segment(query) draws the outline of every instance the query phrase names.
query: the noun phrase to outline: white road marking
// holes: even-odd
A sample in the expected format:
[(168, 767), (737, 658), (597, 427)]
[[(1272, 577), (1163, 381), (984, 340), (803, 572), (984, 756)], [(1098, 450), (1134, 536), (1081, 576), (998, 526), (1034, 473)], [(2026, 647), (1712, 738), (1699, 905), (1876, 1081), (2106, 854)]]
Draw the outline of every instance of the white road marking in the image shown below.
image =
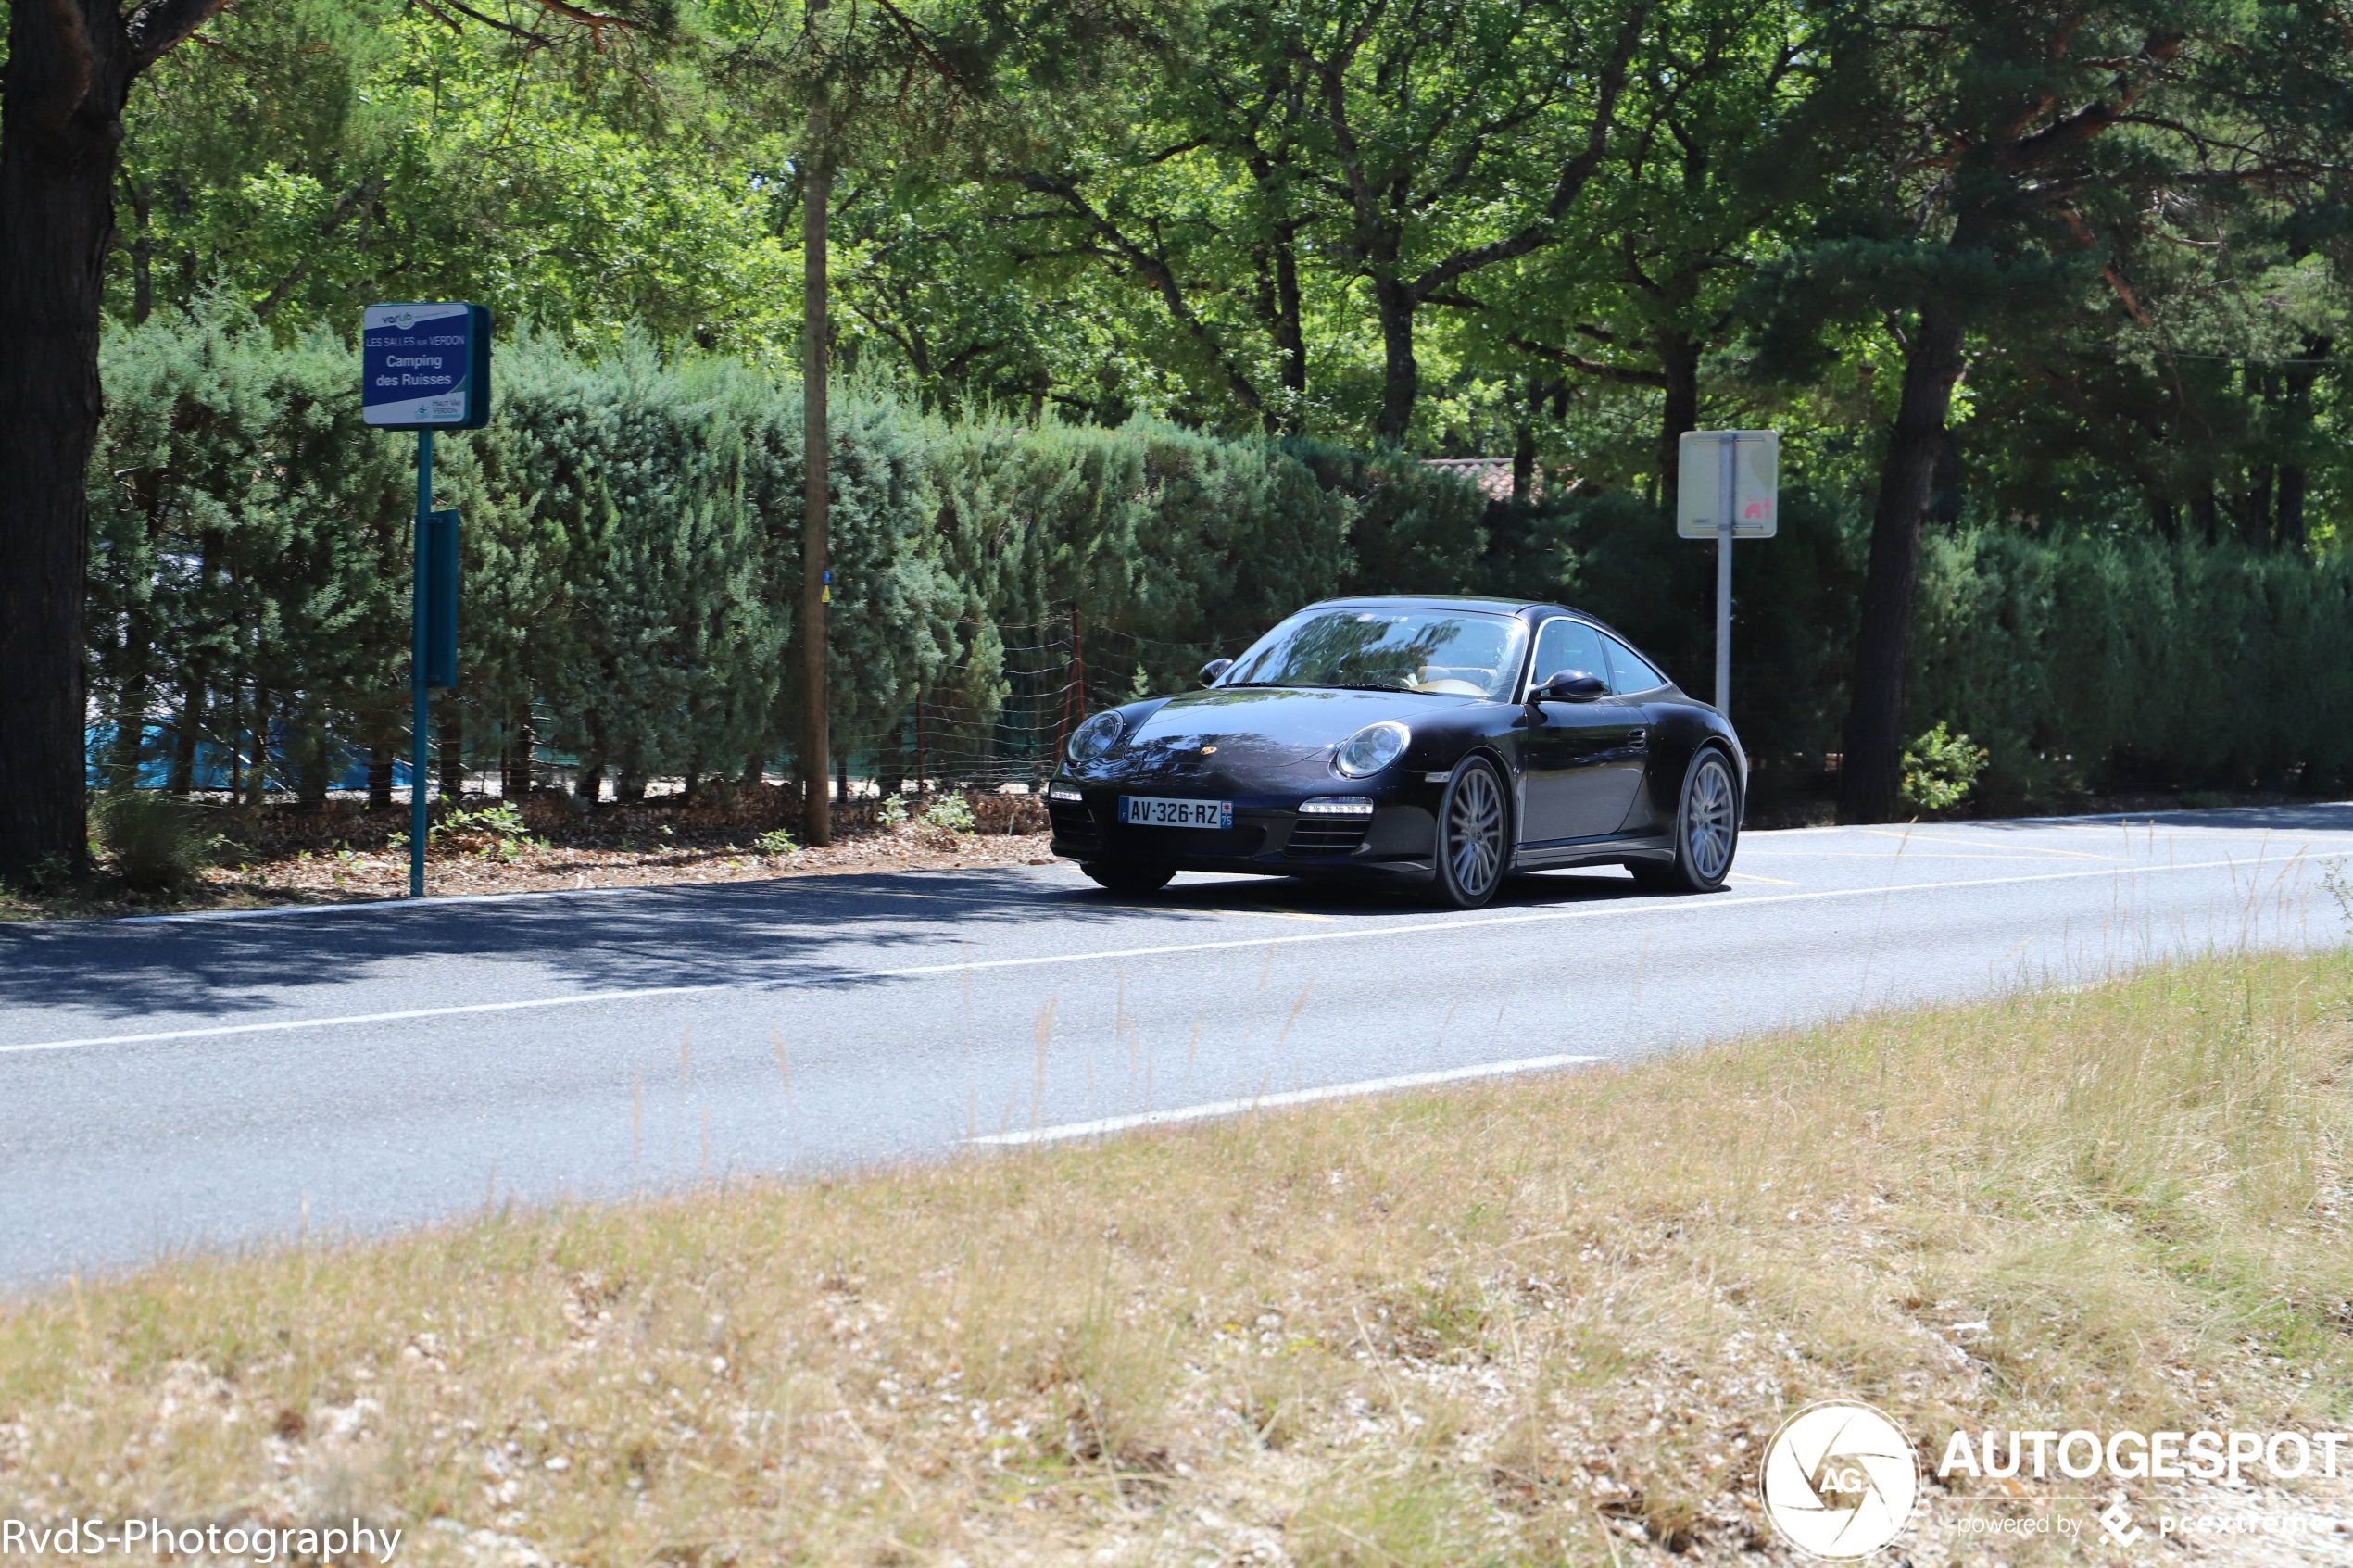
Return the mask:
[[(1921, 834), (1915, 835), (1881, 828), (1859, 828), (1855, 831), (1864, 835), (1904, 839), (1907, 843), (1959, 845), (1976, 851), (1994, 847), (1994, 843), (1981, 839), (1941, 837)], [(2025, 847), (2018, 847), (2034, 855), (2066, 858), (2093, 859), (2129, 864), (2130, 858), (2045, 846)]]
[(1213, 951), (1461, 932), (1545, 922), (1723, 912), (1770, 905), (1852, 898), (1882, 898), (1904, 893), (2016, 885), (2095, 877), (2128, 878), (2208, 869), (2237, 868), (2253, 862), (2228, 859), (2133, 867), (2105, 867), (2029, 875), (1755, 896), (1597, 900), (1574, 907), (1345, 930), (976, 960), (960, 960), (900, 968), (810, 973), (766, 979), (577, 993), (547, 997), (0, 1045), (0, 1055), (361, 1025), (683, 996), (794, 988)]
[(1214, 1102), (1175, 1109), (970, 1138), (973, 1145), (1020, 1146), (1067, 1140), (1144, 1127), (1216, 1118), (1251, 1111), (1500, 1075), (1511, 1075), (1597, 1062), (1606, 1059), (1590, 1055), (1554, 1055), (1390, 1077)]

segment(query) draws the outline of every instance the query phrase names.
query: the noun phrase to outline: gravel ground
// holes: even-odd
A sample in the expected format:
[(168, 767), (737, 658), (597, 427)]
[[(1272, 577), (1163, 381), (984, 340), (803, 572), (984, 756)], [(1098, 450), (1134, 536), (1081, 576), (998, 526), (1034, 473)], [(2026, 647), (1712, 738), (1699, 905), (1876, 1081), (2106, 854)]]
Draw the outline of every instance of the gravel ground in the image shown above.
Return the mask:
[[(691, 806), (675, 797), (584, 808), (552, 792), (537, 795), (510, 810), (492, 797), (468, 797), (458, 822), (438, 806), (427, 859), (427, 894), (451, 896), (730, 882), (894, 870), (950, 870), (1051, 862), (1041, 802), (1026, 796), (930, 797), (912, 803), (911, 819), (895, 826), (880, 823), (872, 799), (837, 809), (834, 843), (821, 848), (801, 845), (799, 820), (781, 788), (738, 789), (713, 787)], [(199, 802), (196, 821), (222, 842), (216, 863), (187, 885), (159, 891), (132, 889), (103, 863), (94, 874), (36, 892), (0, 890), (0, 920), (88, 919), (175, 911), (367, 901), (407, 896), (409, 808), (369, 810), (351, 801), (331, 801), (323, 811), (282, 806), (234, 809)], [(942, 800), (962, 801), (973, 831), (929, 826), (921, 816)]]

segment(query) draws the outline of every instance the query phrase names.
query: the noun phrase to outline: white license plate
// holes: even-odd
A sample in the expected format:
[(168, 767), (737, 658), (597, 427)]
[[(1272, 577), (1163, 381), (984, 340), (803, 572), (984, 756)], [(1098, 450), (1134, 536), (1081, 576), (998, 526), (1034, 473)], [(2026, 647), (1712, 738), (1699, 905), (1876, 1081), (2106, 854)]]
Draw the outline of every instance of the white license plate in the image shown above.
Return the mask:
[(1120, 820), (1123, 824), (1209, 829), (1230, 829), (1232, 825), (1232, 802), (1221, 800), (1121, 796), (1120, 800)]

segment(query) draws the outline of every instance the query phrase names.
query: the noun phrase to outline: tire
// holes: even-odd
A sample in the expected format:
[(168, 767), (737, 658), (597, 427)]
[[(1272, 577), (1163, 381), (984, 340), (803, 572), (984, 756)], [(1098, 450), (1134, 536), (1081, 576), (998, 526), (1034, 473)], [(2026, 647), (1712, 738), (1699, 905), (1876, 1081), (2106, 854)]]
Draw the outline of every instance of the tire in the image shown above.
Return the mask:
[(1436, 888), (1440, 899), (1454, 909), (1481, 909), (1492, 899), (1509, 868), (1511, 850), (1508, 810), (1502, 778), (1490, 761), (1475, 756), (1458, 765), (1447, 784), (1440, 807), (1435, 857)]
[(1102, 887), (1113, 892), (1133, 895), (1145, 895), (1159, 891), (1172, 880), (1175, 872), (1170, 869), (1126, 864), (1100, 863), (1082, 863), (1080, 869), (1085, 874)]
[(1680, 799), (1674, 835), (1675, 857), (1671, 862), (1638, 862), (1629, 866), (1637, 884), (1648, 889), (1683, 893), (1712, 892), (1722, 888), (1737, 852), (1740, 804), (1730, 761), (1718, 748), (1704, 747), (1690, 764)]

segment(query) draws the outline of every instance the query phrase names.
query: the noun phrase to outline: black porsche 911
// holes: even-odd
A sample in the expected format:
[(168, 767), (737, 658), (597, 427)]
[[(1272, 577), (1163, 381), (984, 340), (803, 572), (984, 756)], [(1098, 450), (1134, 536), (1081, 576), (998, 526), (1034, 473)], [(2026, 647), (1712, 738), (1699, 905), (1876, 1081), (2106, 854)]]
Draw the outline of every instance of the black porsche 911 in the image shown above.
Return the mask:
[(1237, 659), (1206, 666), (1202, 689), (1095, 713), (1075, 731), (1047, 794), (1054, 849), (1106, 888), (1135, 894), (1161, 888), (1178, 870), (1420, 880), (1459, 909), (1483, 906), (1513, 872), (1621, 863), (1645, 886), (1698, 892), (1721, 886), (1734, 859), (1748, 764), (1729, 721), (1680, 691), (1606, 625), (1564, 606), (1459, 596), (1400, 596), (1324, 601), (1286, 619)]

